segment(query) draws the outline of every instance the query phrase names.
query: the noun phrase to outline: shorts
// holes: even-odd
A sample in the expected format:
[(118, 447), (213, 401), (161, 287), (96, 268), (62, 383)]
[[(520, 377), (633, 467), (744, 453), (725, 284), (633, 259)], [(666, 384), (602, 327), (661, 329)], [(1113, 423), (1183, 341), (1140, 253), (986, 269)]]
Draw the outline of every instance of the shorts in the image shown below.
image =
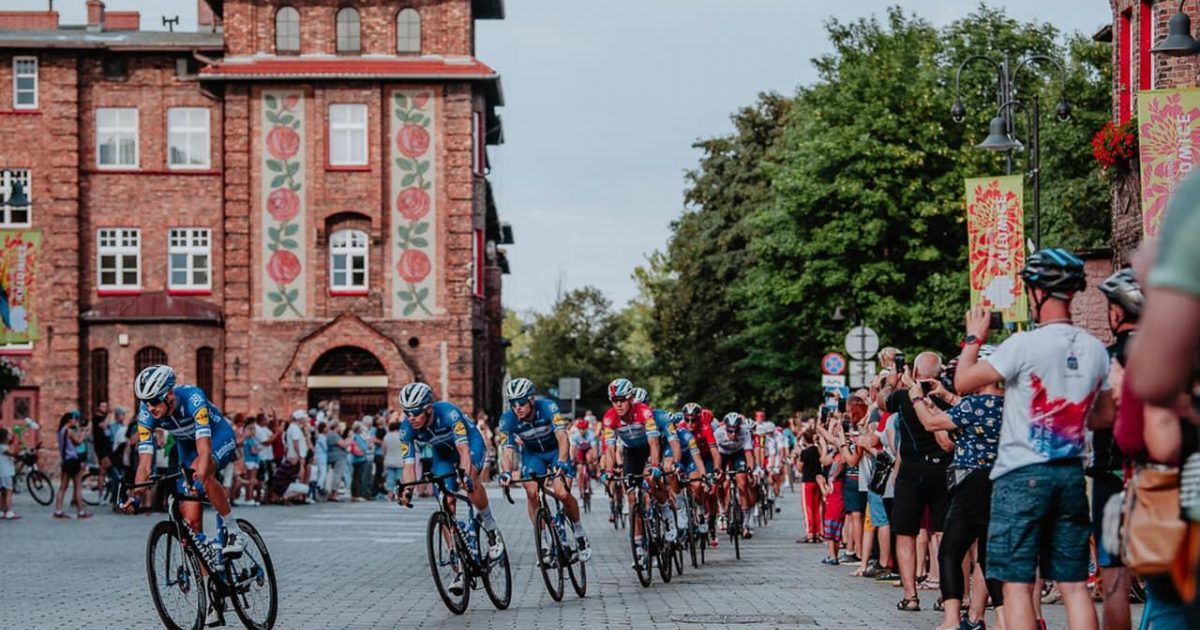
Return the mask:
[(14, 477), (13, 475), (0, 475), (0, 490), (12, 490)]
[(858, 479), (848, 479), (843, 486), (843, 496), (846, 513), (861, 513), (866, 511), (867, 505), (867, 497), (865, 492), (858, 490), (859, 486)]
[[(522, 459), (522, 478), (526, 478), (532, 475), (542, 476), (548, 474), (553, 466), (558, 462), (558, 451), (554, 450), (542, 452), (538, 452), (527, 449), (523, 452)], [(563, 467), (569, 479), (574, 477), (575, 472), (570, 466)]]
[(1091, 513), (1092, 519), (1092, 533), (1095, 539), (1098, 563), (1101, 568), (1112, 568), (1124, 566), (1120, 558), (1112, 556), (1104, 549), (1102, 528), (1104, 509), (1110, 498), (1123, 490), (1124, 483), (1108, 473), (1101, 472), (1093, 479), (1092, 488)]
[[(228, 464), (233, 461), (237, 450), (236, 437), (232, 428), (227, 424), (214, 424), (212, 428), (211, 441), (211, 455), (217, 466), (214, 472), (214, 478), (220, 480), (220, 475)], [(180, 466), (184, 468), (191, 468), (197, 455), (196, 444), (195, 440), (176, 440), (176, 449)], [(188, 493), (184, 477), (177, 479), (176, 486), (181, 494)], [(200, 496), (204, 496), (203, 486), (199, 486), (195, 489)]]
[(647, 444), (640, 447), (633, 447), (625, 446), (624, 453), (625, 475), (640, 475), (644, 472), (650, 453), (649, 445)]
[(825, 499), (825, 508), (823, 516), (824, 536), (827, 540), (841, 541), (845, 517), (845, 507), (842, 499), (843, 491), (843, 484), (840, 480), (833, 483), (834, 487), (832, 492)]
[(1039, 570), (1045, 580), (1068, 582), (1083, 582), (1088, 578), (1090, 522), (1083, 470), (1079, 460), (1072, 458), (1022, 467), (1007, 473), (994, 481), (991, 503), (991, 519), (988, 531), (986, 577), (1006, 582), (1032, 584)]
[(725, 471), (744, 471), (746, 467), (745, 451), (739, 451), (732, 454), (721, 454), (722, 460), (722, 466)]
[[(458, 487), (457, 475), (459, 459), (456, 447), (451, 446), (452, 454), (444, 454), (438, 449), (433, 449), (433, 457), (429, 459), (429, 472), (436, 477), (449, 477), (445, 480), (447, 489), (451, 491), (457, 491)], [(486, 454), (486, 449), (481, 434), (469, 434), (469, 443), (471, 463), (476, 470), (481, 470)], [(525, 457), (529, 456), (529, 451), (525, 450), (522, 456), (522, 462), (526, 461)], [(422, 459), (423, 466), (426, 460)]]
[(929, 529), (934, 532), (941, 532), (949, 502), (944, 466), (910, 466), (909, 462), (905, 461), (895, 483), (894, 511), (890, 520), (897, 535), (908, 536), (915, 536), (919, 533), (926, 510), (930, 513)]
[(68, 460), (63, 460), (60, 465), (62, 471), (66, 477), (73, 477), (81, 471), (82, 465), (79, 459), (70, 459)]
[(684, 473), (689, 474), (697, 469), (690, 450), (681, 447), (682, 453), (676, 454), (668, 445), (664, 451), (667, 457), (672, 458), (675, 467)]
[(867, 500), (869, 511), (869, 517), (874, 527), (885, 527), (890, 525), (883, 497), (872, 492), (867, 492)]

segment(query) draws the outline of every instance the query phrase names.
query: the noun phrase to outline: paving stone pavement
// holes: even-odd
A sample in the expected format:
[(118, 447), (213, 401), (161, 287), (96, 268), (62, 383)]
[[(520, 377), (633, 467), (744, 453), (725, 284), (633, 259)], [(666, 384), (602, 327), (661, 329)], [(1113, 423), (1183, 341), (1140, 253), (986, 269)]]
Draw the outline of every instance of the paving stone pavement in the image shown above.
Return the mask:
[[(492, 503), (511, 552), (514, 590), (510, 610), (496, 612), (482, 590), (472, 594), (469, 610), (460, 617), (447, 612), (434, 589), (426, 560), (424, 533), (433, 504), (426, 499), (410, 510), (384, 502), (285, 507), (239, 508), (238, 515), (253, 522), (263, 534), (275, 562), (281, 602), (277, 628), (485, 628), (489, 629), (634, 628), (824, 628), (828, 629), (895, 628), (930, 630), (941, 620), (931, 609), (937, 593), (923, 593), (921, 613), (901, 613), (894, 608), (901, 589), (849, 576), (852, 567), (821, 566), (824, 546), (795, 544), (804, 527), (798, 494), (784, 494), (783, 513), (742, 546), (742, 560), (736, 560), (726, 538), (698, 571), (687, 564), (684, 574), (663, 585), (656, 572), (651, 588), (640, 587), (630, 566), (626, 531), (615, 532), (606, 521), (607, 500), (601, 492), (585, 522), (595, 553), (588, 565), (589, 589), (586, 599), (576, 598), (568, 583), (563, 603), (552, 602), (535, 567), (532, 532), (519, 490), (515, 507), (507, 504), (493, 488)], [(0, 626), (7, 629), (98, 628), (161, 628), (145, 585), (145, 542), (151, 527), (162, 515), (125, 516), (98, 509), (91, 521), (59, 521), (21, 494), (16, 506), (23, 520), (0, 522)], [(1050, 628), (1064, 628), (1066, 619), (1062, 606), (1047, 606)]]

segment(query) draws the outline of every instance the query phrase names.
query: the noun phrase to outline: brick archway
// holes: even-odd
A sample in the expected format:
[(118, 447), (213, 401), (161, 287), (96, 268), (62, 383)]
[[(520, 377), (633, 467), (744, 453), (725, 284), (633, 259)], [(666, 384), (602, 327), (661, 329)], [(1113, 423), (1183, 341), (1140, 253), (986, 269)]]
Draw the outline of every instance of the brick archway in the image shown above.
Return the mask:
[(423, 375), (413, 359), (389, 337), (352, 313), (345, 313), (300, 340), (290, 361), (279, 377), (280, 388), (291, 398), (296, 398), (307, 389), (306, 378), (316, 361), (328, 351), (347, 345), (359, 347), (373, 354), (383, 366), (388, 378), (389, 397), (397, 395), (400, 387), (414, 380), (423, 380)]

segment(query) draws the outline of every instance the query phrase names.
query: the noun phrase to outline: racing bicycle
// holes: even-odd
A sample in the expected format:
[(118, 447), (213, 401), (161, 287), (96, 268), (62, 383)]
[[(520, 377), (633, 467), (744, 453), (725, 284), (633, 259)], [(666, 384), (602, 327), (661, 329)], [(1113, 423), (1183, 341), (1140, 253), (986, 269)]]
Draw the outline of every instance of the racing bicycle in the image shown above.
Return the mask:
[[(553, 492), (546, 492), (546, 482), (561, 478), (561, 472), (547, 475), (533, 475), (521, 479), (523, 483), (536, 483), (539, 506), (535, 518), (534, 533), (540, 571), (550, 596), (556, 601), (561, 601), (564, 593), (564, 570), (569, 576), (574, 590), (579, 597), (585, 597), (587, 589), (586, 563), (580, 559), (576, 532), (563, 510), (563, 506)], [(506, 498), (511, 488), (505, 488)], [(550, 498), (555, 504), (551, 509)]]

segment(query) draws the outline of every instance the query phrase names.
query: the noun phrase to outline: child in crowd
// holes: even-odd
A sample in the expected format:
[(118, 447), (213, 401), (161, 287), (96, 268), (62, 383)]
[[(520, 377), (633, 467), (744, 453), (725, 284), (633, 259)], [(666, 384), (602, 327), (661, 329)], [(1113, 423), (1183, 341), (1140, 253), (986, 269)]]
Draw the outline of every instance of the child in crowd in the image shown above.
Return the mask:
[(7, 429), (0, 427), (0, 520), (15, 520), (21, 518), (12, 511), (13, 488), (15, 473), (15, 465), (14, 456), (20, 448), (15, 435), (11, 435)]

